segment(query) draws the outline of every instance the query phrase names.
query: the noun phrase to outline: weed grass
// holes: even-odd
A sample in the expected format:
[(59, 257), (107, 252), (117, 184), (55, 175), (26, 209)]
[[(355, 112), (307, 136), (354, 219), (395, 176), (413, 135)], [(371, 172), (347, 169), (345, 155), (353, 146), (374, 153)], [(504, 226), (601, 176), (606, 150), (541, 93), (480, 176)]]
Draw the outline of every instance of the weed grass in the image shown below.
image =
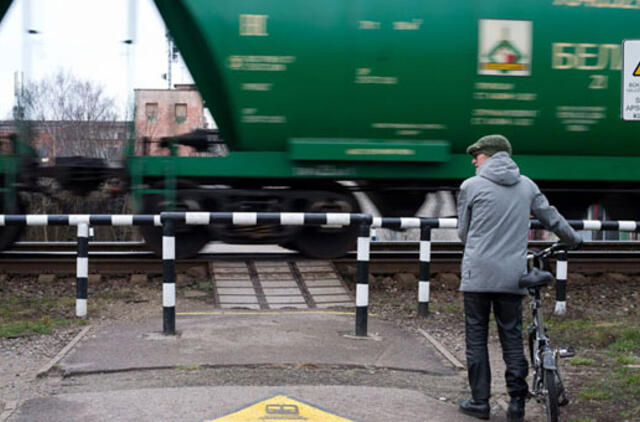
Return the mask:
[(576, 366), (590, 366), (595, 364), (595, 360), (594, 359), (575, 356), (575, 357), (571, 358), (569, 361), (570, 364)]
[(14, 295), (3, 298), (0, 302), (0, 337), (8, 338), (38, 334), (50, 334), (54, 328), (83, 324), (85, 320), (76, 320), (73, 314), (75, 307), (75, 298), (46, 296), (34, 297)]

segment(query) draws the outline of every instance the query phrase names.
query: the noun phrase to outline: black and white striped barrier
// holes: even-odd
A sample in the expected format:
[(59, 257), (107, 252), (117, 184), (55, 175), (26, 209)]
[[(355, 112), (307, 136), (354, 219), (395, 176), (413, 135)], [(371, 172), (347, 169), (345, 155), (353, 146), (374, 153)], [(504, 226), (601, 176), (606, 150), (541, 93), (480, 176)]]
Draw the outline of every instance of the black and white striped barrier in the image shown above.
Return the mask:
[(355, 330), (356, 336), (367, 336), (368, 328), (369, 280), (370, 244), (370, 225), (363, 221), (360, 226), (357, 242), (357, 260), (356, 283), (356, 317)]
[(81, 223), (77, 225), (77, 248), (76, 271), (76, 316), (83, 318), (87, 316), (88, 277), (88, 256), (89, 226), (85, 223)]
[(559, 315), (564, 315), (566, 312), (566, 295), (568, 272), (568, 256), (566, 252), (561, 252), (556, 257), (556, 300), (554, 314)]
[(194, 225), (227, 224), (242, 226), (262, 224), (321, 226), (328, 225), (338, 226), (359, 225), (358, 246), (358, 257), (356, 279), (356, 324), (355, 331), (357, 336), (367, 336), (369, 281), (370, 231), (372, 217), (368, 214), (326, 213), (287, 213), (225, 212), (163, 212), (160, 217), (164, 226), (163, 247), (163, 333), (168, 334), (175, 334), (175, 237), (173, 231), (173, 226), (166, 228), (170, 223)]
[[(429, 308), (431, 245), (431, 230), (435, 228), (457, 228), (457, 218), (390, 218), (374, 217), (371, 228), (403, 229), (420, 228), (420, 250), (418, 300), (418, 316), (428, 316)], [(597, 231), (602, 230), (636, 232), (640, 231), (640, 222), (632, 221), (609, 221), (587, 220), (568, 220), (569, 224), (576, 230), (590, 230)], [(555, 315), (562, 315), (566, 313), (566, 300), (568, 269), (567, 253), (562, 253), (556, 260), (556, 294)], [(539, 220), (531, 220), (530, 229), (546, 229)]]
[(372, 228), (403, 229), (420, 228), (420, 245), (419, 262), (418, 285), (418, 315), (425, 317), (429, 315), (430, 287), (431, 238), (431, 230), (437, 228), (457, 228), (457, 219), (451, 218), (420, 218), (416, 217), (408, 218), (391, 218), (375, 217), (373, 219)]
[[(568, 220), (568, 222), (575, 230), (598, 231), (640, 232), (640, 222), (636, 221), (627, 221), (623, 220), (613, 221), (587, 220)], [(568, 258), (567, 253), (562, 253), (557, 256), (556, 261), (556, 301), (554, 311), (554, 315), (562, 315), (566, 314), (567, 300)], [(544, 225), (538, 220), (532, 220), (530, 226), (533, 229), (545, 229)]]
[(25, 215), (0, 215), (0, 226), (48, 226), (77, 226), (77, 249), (76, 272), (76, 317), (87, 317), (88, 283), (88, 241), (93, 225), (114, 226), (153, 225), (160, 226), (160, 215), (82, 215), (78, 214), (58, 215), (42, 215), (29, 214)]
[(21, 215), (0, 215), (0, 226), (9, 226), (13, 225), (24, 226), (76, 226), (79, 224), (87, 224), (90, 226), (130, 226), (153, 225), (160, 226), (160, 215), (102, 215), (68, 214), (64, 215), (60, 214), (44, 215), (39, 215), (23, 214)]
[(175, 232), (174, 228), (175, 222), (171, 218), (162, 219), (163, 227), (163, 240), (162, 247), (163, 269), (163, 333), (170, 335), (175, 334), (175, 277)]
[[(356, 336), (366, 336), (368, 314), (370, 239), (371, 229), (382, 228), (398, 229), (421, 228), (418, 298), (418, 312), (422, 317), (429, 314), (429, 280), (431, 253), (431, 230), (437, 228), (457, 228), (457, 218), (373, 218), (367, 214), (327, 213), (279, 213), (221, 212), (217, 213), (199, 212), (166, 212), (158, 215), (0, 215), (0, 226), (20, 225), (35, 226), (57, 225), (64, 226), (78, 226), (76, 305), (76, 316), (87, 317), (88, 239), (91, 226), (101, 225), (114, 226), (129, 226), (148, 225), (163, 226), (163, 333), (175, 334), (175, 240), (174, 229), (176, 223), (206, 225), (214, 223), (240, 225), (270, 224), (319, 226), (324, 225), (342, 226), (359, 224), (356, 299)], [(570, 220), (569, 224), (576, 230), (600, 230), (640, 232), (640, 221), (627, 221)], [(556, 277), (557, 281), (555, 314), (562, 314), (566, 312), (567, 262), (566, 255), (557, 259)], [(531, 229), (545, 228), (539, 221), (533, 219), (530, 224)]]

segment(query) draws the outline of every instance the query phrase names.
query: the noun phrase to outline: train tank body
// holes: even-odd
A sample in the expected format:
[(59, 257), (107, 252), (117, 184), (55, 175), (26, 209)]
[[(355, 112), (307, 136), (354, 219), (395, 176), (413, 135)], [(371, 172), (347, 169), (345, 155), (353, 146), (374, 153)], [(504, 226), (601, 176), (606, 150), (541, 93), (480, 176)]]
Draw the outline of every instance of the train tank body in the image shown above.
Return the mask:
[[(153, 187), (154, 180), (166, 188), (191, 183), (226, 183), (233, 189), (241, 188), (246, 201), (219, 200), (226, 193), (217, 192), (213, 201), (190, 199), (181, 202), (202, 204), (202, 209), (231, 210), (260, 210), (357, 211), (350, 195), (334, 181), (355, 180), (384, 215), (411, 215), (424, 199), (424, 189), (454, 189), (474, 172), (464, 149), (483, 134), (500, 133), (512, 140), (516, 159), (523, 172), (535, 180), (566, 216), (578, 219), (590, 203), (603, 203), (615, 218), (637, 218), (638, 184), (640, 180), (640, 147), (637, 124), (620, 120), (621, 41), (639, 37), (640, 2), (633, 0), (485, 0), (481, 2), (405, 0), (394, 1), (290, 0), (154, 0), (219, 127), (230, 152), (226, 157), (171, 157), (129, 157), (134, 197), (144, 202), (145, 192), (135, 186)], [(339, 254), (344, 248), (306, 248), (321, 238), (310, 236), (303, 242), (285, 236), (283, 242), (316, 256)], [(287, 185), (289, 195), (277, 195), (275, 207), (260, 201), (267, 185)], [(142, 208), (146, 213), (173, 202), (156, 200), (156, 205)], [(222, 231), (217, 236), (227, 241), (240, 240)], [(300, 200), (298, 193), (307, 191), (314, 200)], [(273, 235), (259, 241), (273, 241)]]
[(621, 40), (640, 37), (636, 23), (640, 15), (640, 2), (613, 0), (525, 0), (517, 2), (502, 0), (485, 0), (481, 2), (405, 0), (332, 1), (240, 0), (211, 2), (206, 0), (155, 0), (225, 138), (233, 151), (289, 151), (292, 140), (301, 139), (324, 146), (327, 142), (366, 140), (445, 141), (453, 154), (463, 154), (468, 144), (485, 133), (500, 132), (511, 138), (517, 155), (590, 156), (640, 156), (637, 124), (620, 121)]

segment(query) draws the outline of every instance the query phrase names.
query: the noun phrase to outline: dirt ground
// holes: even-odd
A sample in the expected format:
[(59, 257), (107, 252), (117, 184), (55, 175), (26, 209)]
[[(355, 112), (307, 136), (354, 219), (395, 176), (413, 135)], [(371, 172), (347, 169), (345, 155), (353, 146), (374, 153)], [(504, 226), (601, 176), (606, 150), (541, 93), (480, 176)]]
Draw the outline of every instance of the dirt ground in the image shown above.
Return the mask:
[[(569, 278), (568, 301), (568, 314), (563, 317), (552, 316), (555, 292), (551, 289), (545, 292), (545, 314), (553, 345), (575, 348), (575, 357), (561, 361), (561, 368), (571, 400), (570, 404), (561, 410), (562, 420), (579, 422), (596, 421), (640, 421), (640, 326), (639, 309), (640, 275), (602, 274), (588, 276), (572, 273)], [(0, 278), (0, 419), (3, 407), (6, 411), (18, 400), (49, 393), (51, 383), (34, 381), (36, 373), (52, 358), (82, 329), (86, 322), (74, 318), (75, 278), (59, 276), (55, 281), (45, 282), (34, 277), (5, 277)], [(460, 362), (465, 363), (464, 334), (461, 293), (457, 290), (459, 277), (450, 273), (434, 274), (431, 281), (430, 315), (426, 318), (417, 317), (417, 280), (415, 274), (376, 274), (370, 279), (370, 311), (382, 319), (393, 321), (409, 330), (424, 329), (444, 345)], [(107, 324), (115, 320), (133, 320), (157, 316), (161, 306), (161, 283), (159, 279), (131, 281), (128, 277), (111, 276), (89, 282), (89, 324)], [(490, 345), (494, 377), (492, 402), (504, 405), (508, 400), (500, 371), (501, 359), (495, 324), (491, 324)], [(208, 301), (211, 285), (205, 280), (193, 274), (191, 279), (178, 285), (178, 299)], [(527, 420), (537, 420), (540, 406), (532, 400), (527, 404)], [(467, 394), (463, 384), (449, 387), (457, 391), (456, 399)], [(528, 308), (525, 304), (525, 325), (529, 324)], [(345, 274), (345, 278), (352, 284), (352, 275)]]
[[(555, 303), (555, 290), (551, 287), (546, 290), (543, 298), (545, 311), (544, 315), (553, 347), (573, 347), (576, 356), (560, 360), (561, 370), (571, 401), (567, 407), (561, 408), (562, 420), (579, 422), (596, 421), (640, 421), (640, 274), (631, 275), (608, 273), (594, 275), (570, 274), (568, 282), (567, 315), (559, 317), (552, 314)], [(457, 274), (444, 273), (434, 275), (431, 281), (430, 316), (425, 319), (416, 316), (417, 297), (415, 276), (411, 274), (393, 274), (375, 277), (370, 295), (371, 311), (405, 326), (424, 329), (438, 339), (460, 362), (465, 363), (463, 307), (462, 293), (458, 291), (459, 278)], [(490, 327), (490, 351), (492, 363), (492, 400), (508, 401), (501, 372), (495, 369), (502, 365), (496, 325), (492, 320)], [(523, 304), (524, 329), (531, 323), (528, 297)], [(541, 406), (530, 400), (527, 405), (527, 415), (531, 416), (533, 410), (540, 414)]]

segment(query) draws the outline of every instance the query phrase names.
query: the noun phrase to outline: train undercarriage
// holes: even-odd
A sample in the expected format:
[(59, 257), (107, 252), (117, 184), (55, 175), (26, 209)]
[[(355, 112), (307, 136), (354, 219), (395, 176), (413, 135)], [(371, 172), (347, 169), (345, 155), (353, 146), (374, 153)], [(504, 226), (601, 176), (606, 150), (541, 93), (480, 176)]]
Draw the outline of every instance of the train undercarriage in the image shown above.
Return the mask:
[[(354, 193), (359, 191), (365, 194), (383, 217), (403, 217), (414, 216), (424, 202), (427, 194), (439, 190), (450, 190), (455, 194), (455, 183), (426, 182), (419, 185), (378, 183), (370, 181), (344, 183), (310, 181), (292, 184), (278, 179), (267, 185), (259, 185), (243, 182), (220, 185), (199, 184), (188, 180), (177, 180), (178, 187), (174, 204), (166, 197), (168, 192), (162, 193), (162, 181), (156, 181), (155, 188), (157, 193), (144, 195), (140, 212), (154, 214), (169, 208), (182, 211), (233, 212), (323, 212), (354, 213), (361, 212), (362, 208)], [(357, 227), (307, 227), (270, 225), (244, 226), (212, 225), (208, 227), (183, 225), (177, 228), (176, 255), (182, 257), (194, 255), (208, 242), (215, 240), (233, 244), (277, 244), (315, 258), (330, 258), (342, 255), (355, 246)], [(578, 187), (542, 184), (551, 204), (556, 206), (567, 219), (585, 219), (589, 205), (596, 204), (607, 210), (607, 219), (639, 219), (633, 204), (640, 203), (640, 193), (631, 186), (620, 186), (618, 190), (604, 190), (604, 186)], [(146, 227), (141, 230), (151, 249), (160, 254), (162, 245), (162, 234), (158, 228)]]
[[(3, 160), (2, 197), (0, 213), (9, 214), (25, 212), (24, 202), (26, 192), (36, 190), (37, 180), (44, 178), (54, 178), (60, 187), (81, 196), (91, 193), (107, 180), (120, 179), (125, 191), (132, 193), (132, 213), (156, 214), (166, 210), (221, 212), (317, 212), (354, 213), (363, 211), (355, 193), (365, 193), (383, 217), (413, 217), (424, 202), (427, 193), (437, 191), (456, 191), (460, 183), (459, 179), (366, 179), (338, 182), (333, 178), (305, 178), (227, 177), (213, 176), (211, 167), (205, 167), (202, 176), (182, 175), (178, 170), (162, 174), (159, 170), (150, 175), (147, 169), (136, 177), (135, 166), (115, 167), (101, 160), (73, 157), (58, 159), (55, 167), (38, 167), (33, 159), (26, 163), (11, 163), (11, 155)], [(278, 244), (301, 252), (309, 257), (330, 258), (342, 255), (355, 245), (358, 227), (313, 227), (264, 225), (250, 226), (183, 226), (177, 227), (176, 256), (181, 257), (193, 256), (207, 243), (214, 240), (238, 244)], [(607, 219), (639, 220), (637, 205), (640, 201), (640, 187), (634, 182), (565, 182), (538, 180), (538, 184), (549, 200), (567, 219), (583, 219), (589, 205), (598, 204), (607, 211)], [(150, 249), (160, 254), (162, 246), (162, 230), (154, 227), (143, 227), (141, 232)], [(0, 227), (0, 248), (6, 249), (20, 237), (22, 227)], [(189, 157), (142, 157), (143, 165), (154, 164), (153, 160), (164, 160), (158, 168), (174, 168), (179, 159), (196, 160)], [(202, 140), (182, 139), (180, 143), (193, 145)], [(205, 162), (209, 166), (218, 162), (216, 157), (208, 157)], [(12, 168), (22, 168), (20, 172), (11, 172)]]

